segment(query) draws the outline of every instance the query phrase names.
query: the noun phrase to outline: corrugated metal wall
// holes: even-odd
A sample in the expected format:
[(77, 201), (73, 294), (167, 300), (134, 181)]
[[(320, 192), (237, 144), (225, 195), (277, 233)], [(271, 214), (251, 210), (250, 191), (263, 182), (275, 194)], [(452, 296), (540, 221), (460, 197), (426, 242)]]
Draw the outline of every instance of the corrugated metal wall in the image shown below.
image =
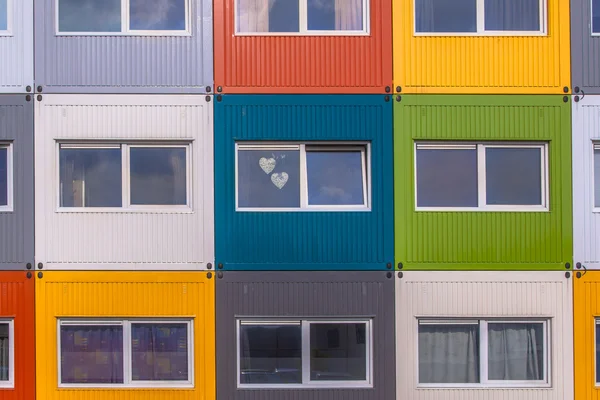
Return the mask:
[(36, 87), (41, 86), (44, 93), (205, 93), (209, 85), (212, 91), (213, 77), (212, 2), (203, 0), (190, 0), (191, 36), (56, 36), (56, 0), (35, 0), (35, 27)]
[[(37, 384), (37, 399), (42, 400), (58, 399), (63, 400), (126, 400), (130, 399), (161, 400), (215, 400), (214, 344), (214, 277), (212, 273), (193, 273), (113, 272), (109, 274), (101, 272), (40, 272), (36, 280), (36, 328), (37, 360), (36, 366)], [(147, 388), (143, 389), (130, 388), (92, 389), (58, 389), (57, 360), (57, 317), (87, 317), (110, 318), (143, 317), (181, 317), (194, 318), (194, 389)]]
[(12, 27), (12, 35), (0, 35), (0, 93), (25, 93), (28, 87), (33, 91), (34, 68), (33, 49), (34, 45), (33, 38), (33, 0), (12, 0), (12, 16), (9, 16)]
[(0, 272), (0, 318), (14, 318), (14, 358), (14, 389), (0, 389), (0, 398), (4, 400), (30, 400), (35, 398), (35, 386), (36, 376), (34, 372), (35, 366), (35, 347), (34, 320), (34, 279), (32, 273), (27, 277), (28, 272)]
[[(393, 210), (392, 151), (392, 100), (383, 95), (316, 95), (234, 96), (222, 95), (215, 105), (215, 195), (218, 200), (215, 205), (216, 263), (226, 269), (280, 270), (299, 269), (347, 270), (356, 269), (367, 270), (391, 268), (393, 261)], [(253, 140), (290, 141), (369, 141), (371, 145), (371, 212), (235, 212), (235, 142)]]
[(600, 36), (591, 36), (591, 28), (592, 20), (590, 0), (571, 0), (571, 55), (572, 85), (575, 93), (579, 93), (576, 88), (582, 90), (587, 94), (600, 94), (600, 69), (597, 68), (600, 63)]
[[(396, 278), (396, 330), (397, 340), (401, 345), (396, 346), (398, 379), (397, 386), (397, 399), (426, 400), (463, 400), (467, 399), (488, 400), (573, 400), (573, 335), (572, 331), (573, 319), (572, 278), (566, 278), (564, 272), (417, 272), (410, 271)], [(449, 317), (472, 318), (489, 317), (500, 318), (541, 317), (550, 319), (551, 332), (549, 349), (552, 353), (549, 360), (551, 388), (515, 388), (435, 389), (417, 388), (417, 317)]]
[(596, 383), (596, 359), (597, 355), (596, 336), (595, 332), (596, 326), (596, 320), (600, 315), (600, 273), (595, 271), (587, 273), (579, 278), (574, 278), (574, 327), (575, 325), (574, 359), (575, 399), (595, 400), (600, 399), (600, 388)]
[(279, 35), (267, 36), (236, 36), (234, 20), (234, 0), (216, 0), (214, 4), (215, 24), (215, 87), (225, 93), (385, 93), (386, 87), (391, 90), (392, 77), (391, 10), (391, 0), (370, 0), (370, 34), (366, 36), (283, 36)]
[(34, 159), (33, 138), (33, 99), (26, 101), (26, 94), (20, 95), (0, 95), (0, 142), (4, 141), (12, 143), (13, 157), (13, 212), (0, 212), (0, 269), (25, 269), (28, 263), (34, 263), (34, 203), (33, 199), (34, 191), (33, 163)]
[[(394, 116), (396, 243), (396, 262), (401, 262), (404, 269), (541, 269), (565, 269), (566, 263), (572, 264), (573, 241), (572, 236), (571, 165), (570, 96), (476, 96), (460, 95), (420, 96), (402, 96), (401, 102), (395, 102)], [(414, 140), (549, 141), (549, 212), (415, 212), (414, 177)]]
[(418, 36), (414, 34), (414, 1), (393, 1), (394, 69), (394, 87), (400, 86), (402, 93), (475, 93), (537, 94), (564, 93), (564, 88), (570, 89), (570, 63), (569, 0), (547, 0), (547, 30), (548, 34), (544, 36), (442, 36), (438, 35)]
[[(213, 133), (213, 105), (202, 96), (84, 95), (44, 95), (41, 102), (36, 101), (36, 262), (44, 263), (44, 269), (161, 269), (165, 270), (188, 269), (203, 269), (214, 262)], [(57, 151), (56, 142), (60, 139), (100, 140), (188, 140), (192, 141), (192, 212), (176, 212), (160, 210), (113, 212), (87, 210), (83, 212), (58, 212)]]
[(600, 96), (586, 96), (578, 102), (573, 102), (572, 110), (573, 132), (573, 184), (574, 240), (574, 262), (584, 264), (586, 268), (600, 269), (600, 214), (593, 212), (595, 202), (594, 195), (594, 141), (600, 141)]
[[(395, 385), (394, 354), (394, 281), (392, 272), (350, 272), (342, 274), (333, 272), (229, 272), (218, 273), (216, 281), (217, 349), (217, 389), (220, 399), (237, 400), (276, 400), (280, 399), (301, 400), (381, 400), (394, 398)], [(235, 318), (240, 316), (281, 317), (359, 317), (373, 317), (373, 370), (374, 383), (372, 389), (281, 389), (249, 390), (237, 389), (237, 352)]]

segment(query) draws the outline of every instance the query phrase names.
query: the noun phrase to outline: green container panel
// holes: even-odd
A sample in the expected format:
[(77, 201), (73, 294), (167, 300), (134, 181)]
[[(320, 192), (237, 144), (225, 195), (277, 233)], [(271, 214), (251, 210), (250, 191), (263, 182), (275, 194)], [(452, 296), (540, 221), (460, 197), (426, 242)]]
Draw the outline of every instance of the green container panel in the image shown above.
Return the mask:
[[(400, 269), (415, 270), (564, 270), (571, 268), (572, 262), (571, 130), (571, 101), (568, 95), (405, 95), (395, 101), (394, 112), (395, 247), (396, 268)], [(418, 140), (519, 141), (548, 141), (549, 167), (549, 212), (452, 211), (415, 211), (415, 160), (414, 143)]]

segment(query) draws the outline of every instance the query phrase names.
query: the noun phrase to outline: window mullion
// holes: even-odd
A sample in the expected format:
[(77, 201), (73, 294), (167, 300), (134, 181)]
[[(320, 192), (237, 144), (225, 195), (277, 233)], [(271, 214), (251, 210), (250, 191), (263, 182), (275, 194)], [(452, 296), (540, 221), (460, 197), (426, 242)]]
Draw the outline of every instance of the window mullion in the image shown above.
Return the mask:
[(485, 31), (485, 0), (477, 0), (476, 8), (477, 18), (477, 32), (480, 33), (484, 33)]
[(480, 370), (480, 379), (479, 383), (488, 383), (488, 322), (483, 320), (479, 321), (480, 333), (480, 346), (479, 350)]
[(310, 383), (310, 322), (306, 321), (302, 321), (301, 337), (302, 343), (302, 358), (301, 356), (302, 364), (302, 384), (305, 385)]
[(478, 183), (477, 181), (478, 189), (478, 208), (485, 208), (487, 205), (486, 191), (487, 185), (486, 178), (485, 161), (485, 146), (480, 143), (477, 147), (477, 169)]
[(132, 382), (132, 358), (131, 335), (131, 321), (123, 321), (123, 362), (124, 366), (123, 371), (124, 376), (123, 383), (126, 385), (130, 385)]
[(306, 145), (301, 143), (300, 148), (300, 198), (301, 196), (300, 203), (300, 208), (306, 208), (308, 205), (308, 187), (307, 170), (306, 149)]
[(131, 0), (121, 0), (121, 32), (124, 33), (129, 33), (130, 29), (129, 16), (129, 1)]
[(307, 6), (308, 0), (298, 0), (299, 2), (299, 29), (300, 33), (307, 33), (308, 31), (308, 11), (307, 13), (308, 4)]

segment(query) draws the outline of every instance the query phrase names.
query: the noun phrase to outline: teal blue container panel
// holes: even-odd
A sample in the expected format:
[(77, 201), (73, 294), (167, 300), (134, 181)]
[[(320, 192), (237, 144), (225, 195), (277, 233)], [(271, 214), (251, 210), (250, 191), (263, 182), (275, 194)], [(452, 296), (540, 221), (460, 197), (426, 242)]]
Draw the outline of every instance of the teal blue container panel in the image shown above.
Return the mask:
[[(235, 270), (384, 270), (393, 268), (394, 244), (392, 113), (392, 97), (383, 95), (215, 95), (215, 223), (216, 263), (218, 269)], [(235, 144), (251, 141), (328, 142), (362, 141), (370, 143), (371, 155), (368, 160), (371, 170), (370, 179), (371, 211), (349, 212), (308, 211), (266, 212), (236, 211), (235, 194)]]

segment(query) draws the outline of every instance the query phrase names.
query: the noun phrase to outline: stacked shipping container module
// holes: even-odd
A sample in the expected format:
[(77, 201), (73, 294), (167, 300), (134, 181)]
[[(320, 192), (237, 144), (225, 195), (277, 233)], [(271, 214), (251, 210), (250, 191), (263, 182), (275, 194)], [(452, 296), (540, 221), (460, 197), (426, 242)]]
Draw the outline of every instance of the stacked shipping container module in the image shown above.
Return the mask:
[(0, 60), (0, 93), (33, 93), (34, 75), (33, 7), (33, 0), (4, 0), (0, 5)]

